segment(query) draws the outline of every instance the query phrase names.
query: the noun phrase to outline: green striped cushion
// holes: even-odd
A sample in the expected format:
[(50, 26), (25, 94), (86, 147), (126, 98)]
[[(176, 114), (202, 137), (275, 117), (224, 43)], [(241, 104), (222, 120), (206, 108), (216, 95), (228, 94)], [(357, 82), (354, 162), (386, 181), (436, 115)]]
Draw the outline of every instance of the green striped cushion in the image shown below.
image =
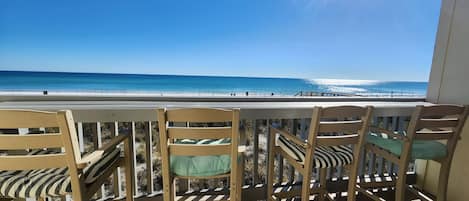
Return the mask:
[[(429, 160), (446, 157), (447, 152), (446, 145), (437, 141), (421, 140), (414, 140), (412, 147), (412, 151), (411, 158), (414, 159), (420, 159)], [(370, 133), (367, 137), (367, 142), (375, 145), (383, 149), (388, 151), (397, 156), (400, 156), (402, 153), (402, 141), (394, 139), (388, 138), (384, 135), (380, 133)]]
[[(231, 159), (230, 155), (211, 155), (207, 156), (170, 156), (170, 166), (171, 172), (179, 176), (211, 176), (218, 175), (230, 172), (231, 168)], [(223, 144), (230, 143), (231, 139), (221, 139), (215, 140), (211, 139), (197, 140), (183, 139), (185, 140), (178, 140), (174, 143), (185, 144)]]

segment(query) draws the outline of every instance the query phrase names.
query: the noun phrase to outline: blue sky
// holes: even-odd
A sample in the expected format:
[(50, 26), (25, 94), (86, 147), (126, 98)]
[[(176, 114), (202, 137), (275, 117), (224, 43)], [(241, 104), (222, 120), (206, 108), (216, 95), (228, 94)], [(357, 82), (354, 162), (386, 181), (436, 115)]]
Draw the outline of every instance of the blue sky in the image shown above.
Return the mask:
[(401, 80), (428, 81), (438, 20), (440, 4), (439, 0), (251, 0), (203, 0), (145, 1), (92, 0), (88, 1), (15, 0), (0, 2), (0, 70), (20, 70), (167, 74), (255, 76), (277, 77)]

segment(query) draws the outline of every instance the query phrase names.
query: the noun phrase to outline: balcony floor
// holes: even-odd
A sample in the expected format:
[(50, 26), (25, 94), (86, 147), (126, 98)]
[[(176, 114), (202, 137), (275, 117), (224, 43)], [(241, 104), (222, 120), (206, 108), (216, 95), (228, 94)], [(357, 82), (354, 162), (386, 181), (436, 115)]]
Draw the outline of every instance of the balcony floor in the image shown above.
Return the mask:
[[(204, 193), (200, 192), (191, 192), (184, 195), (177, 196), (176, 201), (209, 201), (228, 200), (228, 191), (209, 191)], [(263, 187), (253, 189), (253, 188), (243, 190), (243, 201), (251, 201), (264, 200), (265, 190)], [(419, 191), (423, 196), (418, 196), (414, 194), (409, 190), (407, 190), (406, 195), (406, 200), (419, 201), (431, 201), (436, 200), (434, 196), (430, 194), (425, 192)], [(385, 190), (387, 189), (383, 189), (373, 193), (385, 200), (394, 200), (394, 189)], [(151, 197), (140, 197), (135, 200), (137, 201), (164, 201), (161, 195)], [(359, 193), (356, 199), (358, 201), (374, 201), (372, 199), (360, 193)], [(347, 201), (347, 196), (336, 197), (337, 195), (335, 192), (330, 194), (336, 201)], [(286, 190), (290, 189), (295, 186), (287, 186), (283, 187), (276, 188), (277, 191), (282, 190)], [(300, 201), (300, 198), (295, 198), (291, 199), (283, 199), (281, 200), (296, 201)], [(310, 200), (316, 200), (314, 195), (310, 196)]]

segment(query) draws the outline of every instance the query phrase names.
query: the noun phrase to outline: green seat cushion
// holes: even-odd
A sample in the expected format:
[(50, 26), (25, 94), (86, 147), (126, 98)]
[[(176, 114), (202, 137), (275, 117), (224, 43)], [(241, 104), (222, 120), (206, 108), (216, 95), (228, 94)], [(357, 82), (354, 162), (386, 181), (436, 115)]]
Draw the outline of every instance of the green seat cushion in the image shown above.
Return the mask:
[[(211, 176), (223, 174), (230, 172), (231, 168), (231, 159), (230, 155), (211, 155), (207, 156), (170, 156), (170, 166), (171, 172), (179, 176)], [(230, 139), (225, 139), (211, 140), (207, 139), (201, 140), (194, 140), (187, 139), (183, 140), (178, 140), (174, 143), (187, 144), (221, 144), (230, 143)]]
[[(412, 152), (411, 159), (421, 159), (430, 160), (445, 157), (447, 154), (447, 150), (446, 145), (437, 141), (419, 140), (414, 140), (412, 147)], [(371, 143), (396, 155), (400, 156), (402, 152), (402, 141), (400, 140), (393, 139), (382, 137), (381, 134), (370, 133), (367, 137), (367, 143)]]

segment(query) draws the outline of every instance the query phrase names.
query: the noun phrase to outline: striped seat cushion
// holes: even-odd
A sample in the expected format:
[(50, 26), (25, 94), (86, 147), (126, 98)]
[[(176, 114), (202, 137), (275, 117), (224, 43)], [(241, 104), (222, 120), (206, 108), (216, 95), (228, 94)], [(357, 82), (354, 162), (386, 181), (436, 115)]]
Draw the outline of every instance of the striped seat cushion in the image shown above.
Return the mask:
[[(315, 148), (313, 159), (313, 168), (326, 168), (330, 167), (343, 166), (351, 163), (353, 159), (353, 151), (350, 147), (343, 145), (338, 146), (319, 146)], [(286, 153), (301, 164), (304, 164), (305, 158), (305, 149), (281, 135), (277, 135), (276, 140), (276, 145), (278, 146)]]
[[(63, 168), (41, 169), (17, 171), (0, 171), (0, 196), (16, 198), (35, 198), (48, 196), (53, 197), (65, 195), (71, 192), (70, 177), (68, 173), (68, 168)], [(86, 168), (82, 176), (85, 177), (85, 184), (89, 184), (93, 182), (120, 156), (120, 150), (117, 149), (107, 154), (100, 160)], [(58, 152), (47, 150), (39, 150), (28, 153), (28, 155), (39, 155), (55, 153)]]

